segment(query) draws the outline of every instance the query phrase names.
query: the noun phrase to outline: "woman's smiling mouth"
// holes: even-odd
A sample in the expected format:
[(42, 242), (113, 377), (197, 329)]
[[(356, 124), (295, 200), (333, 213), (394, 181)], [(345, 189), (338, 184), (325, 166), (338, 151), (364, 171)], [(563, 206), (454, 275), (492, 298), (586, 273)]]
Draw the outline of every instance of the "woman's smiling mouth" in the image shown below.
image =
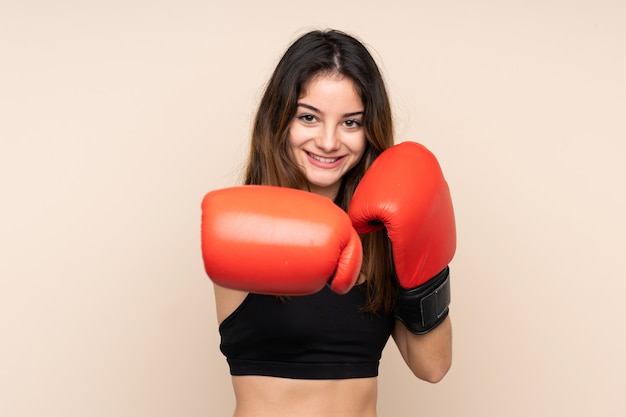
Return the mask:
[(326, 164), (331, 164), (336, 162), (342, 159), (344, 157), (334, 157), (332, 158), (328, 157), (324, 157), (314, 154), (311, 153), (307, 151), (306, 153), (309, 157), (310, 158), (316, 161)]

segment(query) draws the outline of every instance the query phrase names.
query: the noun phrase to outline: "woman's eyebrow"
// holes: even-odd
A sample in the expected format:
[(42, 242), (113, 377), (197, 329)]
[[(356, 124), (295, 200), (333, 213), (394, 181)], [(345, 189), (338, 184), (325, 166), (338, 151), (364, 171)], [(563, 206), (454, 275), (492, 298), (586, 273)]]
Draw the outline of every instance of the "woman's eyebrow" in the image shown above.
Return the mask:
[[(300, 107), (303, 107), (320, 114), (323, 114), (323, 112), (315, 107), (311, 105), (304, 103), (300, 103), (300, 102), (296, 104)], [(354, 116), (361, 115), (365, 112), (363, 111), (355, 111), (357, 112), (352, 112), (344, 114), (343, 117), (350, 117)]]
[(322, 112), (314, 106), (299, 102), (296, 104), (300, 107), (303, 107), (312, 111), (322, 114), (324, 112)]

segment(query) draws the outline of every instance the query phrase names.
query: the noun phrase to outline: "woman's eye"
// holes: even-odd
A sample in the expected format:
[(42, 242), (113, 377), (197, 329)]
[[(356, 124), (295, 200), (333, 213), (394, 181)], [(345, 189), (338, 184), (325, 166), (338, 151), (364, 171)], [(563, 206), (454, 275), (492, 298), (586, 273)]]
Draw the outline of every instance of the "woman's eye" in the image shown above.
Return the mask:
[(361, 127), (362, 125), (362, 123), (360, 121), (351, 119), (352, 120), (346, 120), (344, 123), (345, 126), (349, 128), (354, 128)]
[(312, 123), (316, 121), (316, 117), (310, 114), (304, 114), (299, 116), (299, 119), (306, 123)]

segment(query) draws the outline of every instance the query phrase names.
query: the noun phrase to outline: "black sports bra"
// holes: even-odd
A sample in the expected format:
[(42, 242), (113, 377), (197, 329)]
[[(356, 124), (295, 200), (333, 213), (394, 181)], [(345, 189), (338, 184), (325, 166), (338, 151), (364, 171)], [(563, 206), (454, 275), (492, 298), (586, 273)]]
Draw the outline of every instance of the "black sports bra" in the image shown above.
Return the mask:
[(238, 308), (220, 324), (219, 329), (221, 337), (220, 349), (227, 359), (232, 375), (259, 375), (301, 379), (337, 379), (371, 377), (377, 376), (382, 351), (388, 340), (395, 322), (392, 312), (377, 314), (363, 313), (359, 309), (365, 302), (365, 291), (358, 285), (345, 295), (338, 295), (326, 287), (316, 294), (304, 296), (292, 296), (285, 301), (269, 295), (249, 294)]

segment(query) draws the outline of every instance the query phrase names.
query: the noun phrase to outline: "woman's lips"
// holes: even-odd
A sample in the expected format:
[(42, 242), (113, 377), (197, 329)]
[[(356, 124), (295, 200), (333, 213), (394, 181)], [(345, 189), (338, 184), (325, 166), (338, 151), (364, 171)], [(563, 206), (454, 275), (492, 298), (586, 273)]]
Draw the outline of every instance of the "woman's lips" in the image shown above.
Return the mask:
[(333, 168), (341, 164), (344, 157), (343, 156), (337, 157), (327, 157), (314, 154), (310, 153), (311, 152), (306, 152), (307, 157), (310, 163), (315, 166), (323, 168)]

